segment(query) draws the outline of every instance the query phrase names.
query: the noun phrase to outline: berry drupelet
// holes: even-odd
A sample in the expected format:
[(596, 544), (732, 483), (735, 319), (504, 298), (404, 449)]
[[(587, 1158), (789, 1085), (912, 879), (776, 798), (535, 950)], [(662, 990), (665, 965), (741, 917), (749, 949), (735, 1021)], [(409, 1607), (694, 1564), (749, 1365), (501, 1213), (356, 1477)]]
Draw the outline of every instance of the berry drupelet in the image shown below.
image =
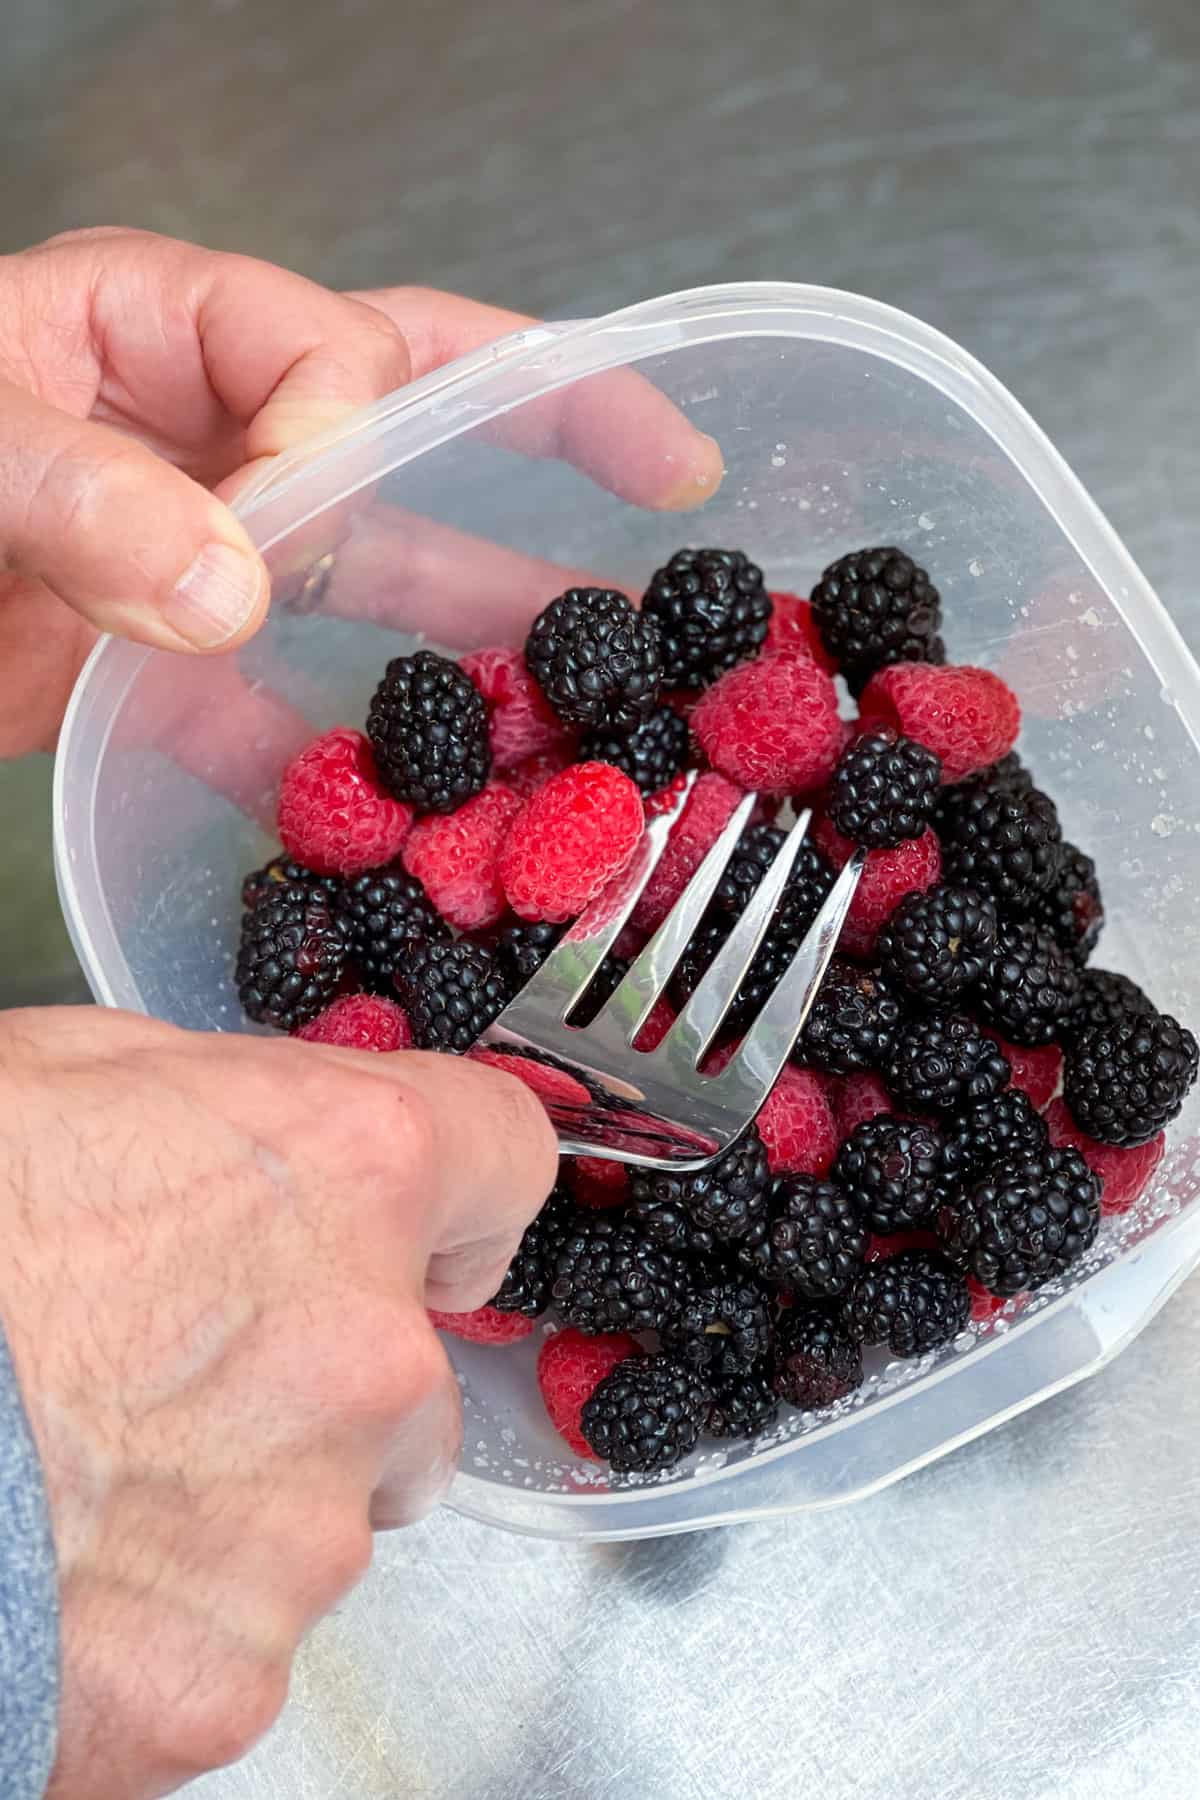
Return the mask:
[(456, 663), (429, 650), (391, 660), (372, 700), (366, 728), (383, 782), (391, 794), (425, 812), (449, 813), (484, 788), (492, 765), (486, 706), (477, 687)]
[(397, 868), (366, 872), (346, 883), (336, 903), (336, 910), (346, 925), (351, 959), (367, 990), (391, 995), (393, 974), (402, 955), (413, 942), (448, 942), (450, 929), (434, 908), (421, 882)]
[[(759, 1132), (752, 1124), (725, 1154), (699, 1171), (688, 1173), (631, 1169), (630, 1199), (634, 1207), (679, 1209), (687, 1215), (693, 1225), (719, 1243), (732, 1243), (760, 1235), (766, 1220), (769, 1174), (766, 1150)], [(653, 1235), (666, 1242), (667, 1226), (665, 1222)]]
[(842, 1309), (841, 1320), (849, 1336), (864, 1344), (886, 1344), (897, 1357), (919, 1356), (952, 1340), (968, 1323), (971, 1307), (970, 1294), (963, 1276), (947, 1261), (933, 1253), (907, 1249), (894, 1256), (868, 1265), (857, 1279)]
[(938, 809), (937, 828), (942, 847), (943, 877), (947, 883), (983, 891), (992, 896), (1000, 912), (1025, 918), (1042, 906), (1058, 874), (1062, 850), (1061, 830), (1054, 803), (1036, 787), (1020, 794), (972, 781), (944, 789)]
[(811, 611), (826, 649), (840, 669), (853, 693), (858, 694), (877, 670), (899, 662), (945, 663), (945, 646), (939, 633), (941, 622), (940, 596), (925, 571), (896, 547), (876, 547), (852, 552), (827, 567), (811, 593)]
[(836, 1308), (797, 1305), (785, 1310), (778, 1323), (773, 1360), (772, 1384), (775, 1394), (792, 1405), (807, 1411), (822, 1409), (859, 1388), (864, 1376), (861, 1342), (847, 1331)]
[(952, 1007), (979, 982), (996, 941), (997, 919), (992, 901), (977, 890), (945, 884), (905, 897), (882, 929), (876, 946), (883, 974), (900, 989), (929, 1007)]
[(588, 731), (633, 732), (654, 710), (663, 676), (660, 629), (656, 620), (638, 613), (625, 595), (615, 590), (574, 587), (551, 602), (535, 620), (525, 644), (525, 663), (554, 711), (567, 725)]
[(668, 705), (659, 706), (631, 733), (603, 730), (590, 733), (581, 740), (578, 753), (578, 760), (606, 762), (620, 769), (634, 781), (644, 795), (653, 795), (665, 787), (686, 767), (689, 753), (689, 729), (686, 721)]
[(670, 1468), (695, 1447), (711, 1403), (710, 1390), (698, 1374), (666, 1355), (629, 1356), (601, 1381), (581, 1410), (581, 1433), (596, 1455), (609, 1462), (614, 1471), (649, 1473)]
[(796, 1058), (826, 1073), (845, 1075), (881, 1068), (889, 1052), (904, 1010), (895, 992), (883, 975), (835, 957), (821, 982), (799, 1040)]
[(306, 880), (270, 882), (253, 890), (258, 896), (243, 918), (234, 980), (241, 1005), (249, 1019), (291, 1032), (315, 1018), (341, 988), (348, 969), (348, 933), (324, 887)]
[(773, 603), (764, 587), (762, 571), (739, 550), (708, 549), (681, 549), (653, 577), (642, 600), (642, 613), (660, 626), (664, 669), (663, 682), (669, 688), (702, 689), (737, 663), (757, 653), (766, 638)]
[(1082, 982), (1079, 964), (1070, 952), (1061, 948), (1050, 933), (1028, 922), (1002, 922), (977, 990), (976, 1002), (980, 1016), (1016, 1045), (1032, 1047), (1050, 1043), (1061, 1037), (1080, 998)]
[(1068, 1050), (1064, 1066), (1063, 1095), (1072, 1117), (1084, 1132), (1103, 1143), (1123, 1147), (1146, 1143), (1176, 1117), (1198, 1073), (1197, 1038), (1170, 1015), (1155, 1013), (1125, 1015), (1114, 1024), (1094, 1027), (1078, 1036)]
[(967, 1017), (931, 1015), (904, 1020), (897, 1032), (891, 1053), (881, 1073), (889, 1090), (900, 1104), (917, 1112), (951, 1113), (970, 1103), (992, 1097), (1009, 1084), (1011, 1066), (996, 1045)]
[(820, 1300), (843, 1294), (856, 1276), (867, 1250), (868, 1231), (850, 1198), (834, 1183), (804, 1174), (775, 1176), (768, 1190), (769, 1221), (762, 1237), (739, 1246), (739, 1261), (769, 1287), (788, 1289), (805, 1299)]
[(395, 990), (408, 1016), (417, 1048), (463, 1054), (471, 1047), (506, 1004), (511, 993), (489, 948), (463, 938), (451, 943), (415, 941), (401, 954), (393, 976)]
[(1006, 1297), (1035, 1289), (1061, 1274), (1095, 1242), (1100, 1222), (1100, 1183), (1076, 1149), (1041, 1147), (997, 1164), (939, 1213), (937, 1225), (948, 1256), (990, 1292)]
[(621, 1214), (614, 1211), (577, 1209), (565, 1227), (554, 1256), (550, 1287), (551, 1307), (564, 1322), (588, 1334), (663, 1329), (679, 1313), (692, 1285), (687, 1265), (677, 1256), (651, 1242)]
[(244, 910), (252, 909), (263, 895), (284, 885), (297, 885), (324, 892), (335, 901), (343, 886), (342, 877), (318, 874), (299, 863), (281, 854), (262, 867), (248, 873), (243, 879), (241, 890), (241, 900)]
[(519, 1313), (532, 1319), (546, 1311), (550, 1299), (550, 1282), (554, 1256), (560, 1239), (574, 1215), (574, 1204), (567, 1189), (557, 1186), (526, 1230), (499, 1288), (488, 1304), (500, 1312)]
[(857, 737), (842, 754), (832, 779), (827, 804), (832, 823), (843, 836), (870, 849), (893, 848), (908, 839), (919, 838), (933, 821), (942, 770), (941, 760), (934, 752), (890, 729), (881, 727)]
[(723, 1439), (745, 1439), (755, 1437), (771, 1428), (778, 1415), (778, 1399), (768, 1379), (766, 1363), (756, 1368), (723, 1374), (713, 1386), (713, 1396), (702, 1427), (702, 1434)]
[(718, 1367), (727, 1374), (738, 1368), (748, 1369), (761, 1361), (771, 1347), (773, 1328), (767, 1297), (764, 1290), (744, 1276), (717, 1274), (693, 1287), (673, 1319), (660, 1332), (662, 1348), (693, 1368), (707, 1370)]
[(943, 1138), (933, 1126), (884, 1114), (861, 1123), (839, 1147), (832, 1174), (872, 1231), (884, 1235), (920, 1227), (934, 1214), (946, 1195), (946, 1187)]

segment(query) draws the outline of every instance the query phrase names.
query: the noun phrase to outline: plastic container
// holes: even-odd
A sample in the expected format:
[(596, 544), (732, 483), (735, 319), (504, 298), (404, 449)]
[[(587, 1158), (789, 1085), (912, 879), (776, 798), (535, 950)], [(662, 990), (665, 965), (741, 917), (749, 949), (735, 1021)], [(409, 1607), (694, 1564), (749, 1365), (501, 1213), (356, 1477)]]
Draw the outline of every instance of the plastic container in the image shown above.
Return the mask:
[[(360, 720), (381, 666), (416, 626), (448, 647), (518, 639), (523, 621), (581, 572), (637, 591), (681, 542), (741, 545), (765, 567), (771, 586), (804, 591), (827, 560), (861, 543), (898, 541), (928, 565), (942, 590), (952, 656), (988, 664), (1011, 678), (1025, 705), (1024, 753), (1060, 804), (1066, 831), (1099, 859), (1110, 917), (1101, 953), (1186, 1019), (1200, 1015), (1200, 855), (1196, 841), (1200, 673), (1143, 577), (1071, 472), (1016, 402), (972, 359), (939, 334), (880, 304), (820, 288), (753, 283), (673, 295), (599, 320), (529, 330), (393, 396), (336, 433), (276, 462), (241, 511), (272, 569), (278, 599), (268, 629), (235, 660), (187, 661), (109, 641), (98, 648), (79, 683), (62, 735), (55, 794), (56, 863), (65, 916), (97, 999), (199, 1028), (247, 1030), (229, 990), (239, 874), (267, 852), (272, 787), (282, 762), (311, 729)], [(504, 1352), (450, 1344), (465, 1391), (466, 1442), (454, 1505), (517, 1531), (564, 1537), (633, 1537), (833, 1504), (875, 1489), (1102, 1366), (1144, 1323), (1200, 1256), (1200, 1101), (1194, 1096), (1173, 1131), (1159, 1182), (1132, 1215), (1107, 1221), (1093, 1256), (1067, 1280), (919, 1364), (876, 1364), (861, 1392), (820, 1420), (792, 1414), (765, 1447), (709, 1452), (654, 1482), (625, 1485), (567, 1457), (543, 1417), (531, 1376), (538, 1338)], [(719, 442), (726, 474), (705, 486), (705, 455), (688, 425)], [(684, 516), (640, 504), (676, 489), (700, 507)], [(564, 459), (607, 477), (614, 494)]]

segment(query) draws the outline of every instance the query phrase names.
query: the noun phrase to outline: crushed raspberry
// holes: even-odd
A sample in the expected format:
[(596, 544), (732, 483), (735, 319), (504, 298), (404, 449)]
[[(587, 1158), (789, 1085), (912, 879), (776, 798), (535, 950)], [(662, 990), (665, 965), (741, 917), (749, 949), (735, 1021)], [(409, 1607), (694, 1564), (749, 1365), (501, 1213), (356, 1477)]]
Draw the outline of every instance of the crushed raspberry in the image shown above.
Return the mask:
[(278, 833), (287, 854), (315, 873), (350, 875), (387, 864), (397, 856), (413, 822), (413, 810), (387, 793), (382, 785), (371, 745), (363, 733), (341, 726), (314, 740), (287, 765), (282, 776), (278, 805)]
[(499, 856), (499, 875), (511, 907), (523, 919), (560, 923), (575, 916), (626, 866), (642, 835), (645, 821), (642, 800), (635, 782), (612, 765), (594, 762), (573, 765), (546, 783), (523, 806), (510, 827)]
[(507, 911), (506, 897), (497, 872), (500, 847), (523, 801), (505, 784), (494, 781), (451, 814), (426, 816), (415, 824), (403, 846), (402, 861), (407, 872), (419, 879), (441, 916), (460, 930), (484, 929), (497, 923)]
[(1051, 1104), (1045, 1115), (1052, 1145), (1072, 1147), (1078, 1151), (1101, 1182), (1101, 1211), (1104, 1216), (1120, 1214), (1129, 1210), (1145, 1191), (1165, 1153), (1165, 1136), (1161, 1132), (1144, 1144), (1123, 1148), (1103, 1144), (1086, 1135), (1075, 1122), (1064, 1100), (1060, 1098)]
[(680, 817), (675, 822), (661, 856), (631, 915), (631, 927), (648, 936), (661, 924), (743, 797), (743, 791), (721, 775), (709, 772), (698, 777)]
[(452, 1313), (429, 1309), (428, 1317), (434, 1328), (470, 1342), (500, 1346), (527, 1338), (534, 1331), (536, 1321), (517, 1312), (501, 1312), (488, 1304), (465, 1313)]
[(1010, 1299), (993, 1293), (982, 1285), (973, 1275), (967, 1275), (967, 1285), (971, 1299), (971, 1319), (977, 1322), (986, 1322), (1015, 1300), (1023, 1300), (1024, 1296), (1015, 1296)]
[(826, 649), (813, 619), (809, 599), (787, 592), (772, 592), (771, 597), (773, 606), (764, 647), (765, 652), (784, 650), (807, 652), (826, 673), (835, 674), (837, 665)]
[[(933, 829), (927, 829), (919, 839), (909, 839), (897, 847), (869, 852), (839, 940), (839, 948), (852, 956), (864, 958), (872, 956), (879, 932), (902, 899), (909, 893), (924, 891), (936, 885), (941, 876), (941, 849)], [(814, 838), (819, 849), (839, 868), (848, 860), (855, 846), (838, 832), (826, 816), (815, 823)]]
[(944, 782), (955, 782), (1002, 759), (1014, 746), (1020, 727), (1020, 705), (1008, 685), (990, 670), (968, 666), (942, 666), (905, 662), (886, 667), (874, 674), (860, 697), (860, 712), (864, 721), (886, 723), (942, 757)]
[(864, 1261), (869, 1263), (886, 1260), (903, 1251), (913, 1249), (940, 1251), (941, 1247), (940, 1241), (934, 1231), (914, 1229), (883, 1235), (873, 1234), (869, 1239)]
[(1059, 1091), (1063, 1067), (1063, 1051), (1057, 1043), (1032, 1048), (1014, 1045), (995, 1032), (984, 1028), (985, 1034), (993, 1039), (1009, 1062), (1012, 1070), (1011, 1084), (1025, 1093), (1036, 1110), (1043, 1113)]
[(294, 1034), (305, 1041), (371, 1052), (388, 1053), (412, 1047), (413, 1040), (409, 1020), (400, 1006), (388, 998), (361, 993), (340, 997)]
[(501, 771), (514, 768), (529, 758), (557, 748), (569, 748), (570, 738), (528, 670), (521, 650), (492, 646), (461, 657), (460, 666), (481, 693), (487, 706), (489, 736), (494, 766)]
[(832, 774), (842, 746), (843, 734), (832, 678), (807, 654), (780, 650), (731, 669), (703, 694), (690, 720), (693, 733), (712, 766), (747, 790), (790, 793), (812, 790)]
[(589, 1157), (579, 1157), (574, 1164), (573, 1193), (578, 1204), (598, 1209), (623, 1205), (629, 1198), (629, 1174), (626, 1165), (605, 1159)]
[(548, 1339), (538, 1355), (537, 1380), (547, 1412), (554, 1427), (578, 1456), (598, 1460), (582, 1434), (581, 1415), (583, 1407), (601, 1381), (629, 1356), (638, 1354), (641, 1348), (636, 1339), (626, 1333), (589, 1336), (569, 1327)]

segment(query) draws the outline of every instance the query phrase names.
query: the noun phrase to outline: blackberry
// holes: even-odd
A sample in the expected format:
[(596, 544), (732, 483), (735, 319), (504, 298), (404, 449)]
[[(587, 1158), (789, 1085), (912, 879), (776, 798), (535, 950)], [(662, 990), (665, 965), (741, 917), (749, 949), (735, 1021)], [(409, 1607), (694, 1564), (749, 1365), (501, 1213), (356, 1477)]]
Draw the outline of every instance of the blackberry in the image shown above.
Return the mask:
[(925, 571), (896, 547), (878, 547), (856, 551), (827, 566), (811, 594), (811, 610), (825, 648), (838, 665), (853, 694), (858, 694), (878, 669), (903, 661), (943, 664), (946, 650), (939, 633), (941, 622), (940, 596)]
[(351, 958), (367, 990), (390, 995), (393, 991), (392, 978), (401, 956), (413, 942), (448, 942), (450, 929), (435, 909), (420, 881), (398, 869), (368, 871), (346, 883), (337, 901), (337, 911), (346, 924)]
[[(770, 926), (747, 972), (736, 990), (724, 1017), (724, 1029), (733, 1033), (743, 1029), (756, 1015), (785, 972), (800, 943), (803, 934), (796, 935), (777, 917)], [(671, 978), (670, 994), (676, 1006), (681, 1008), (696, 990), (703, 976), (732, 930), (732, 922), (719, 915), (712, 915), (701, 921), (680, 958)]]
[(335, 900), (343, 885), (341, 877), (320, 875), (280, 854), (263, 866), (249, 873), (244, 877), (241, 888), (241, 900), (244, 910), (252, 909), (267, 891), (273, 890), (285, 884), (305, 886), (311, 890), (323, 892)]
[(510, 991), (490, 950), (465, 938), (449, 943), (416, 940), (403, 951), (394, 972), (394, 987), (410, 1021), (417, 1048), (463, 1054), (470, 1048), (510, 999)]
[(797, 1056), (811, 1066), (825, 1072), (842, 1075), (878, 1069), (888, 1055), (904, 1009), (887, 981), (878, 973), (860, 967), (844, 959), (834, 958), (821, 982), (799, 1040)]
[(600, 731), (589, 734), (579, 743), (578, 761), (599, 761), (613, 765), (628, 775), (645, 795), (653, 795), (668, 785), (687, 765), (690, 739), (687, 721), (666, 704), (658, 707), (630, 734)]
[(1080, 999), (1082, 980), (1077, 959), (1060, 947), (1050, 933), (1027, 922), (1002, 922), (977, 992), (976, 1002), (980, 1015), (1016, 1045), (1037, 1046), (1058, 1040)]
[(1065, 1057), (1063, 1099), (1079, 1127), (1088, 1135), (1104, 1143), (1125, 1147), (1147, 1142), (1177, 1116), (1198, 1072), (1198, 1045), (1193, 1033), (1168, 1014), (1127, 1014), (1115, 1024), (1095, 1027), (1078, 1036)]
[(661, 630), (665, 686), (695, 690), (708, 685), (726, 670), (756, 653), (766, 638), (773, 603), (765, 589), (761, 570), (739, 550), (682, 549), (654, 574), (642, 600), (642, 615), (655, 619)]
[(1035, 786), (1034, 777), (1025, 767), (1017, 751), (1011, 751), (997, 763), (982, 771), (975, 779), (980, 783), (1017, 796), (1028, 794)]
[(1061, 1274), (1096, 1241), (1100, 1223), (1100, 1181), (1076, 1149), (1041, 1147), (996, 1165), (939, 1215), (938, 1228), (949, 1256), (991, 1292), (1006, 1297), (1035, 1289)]
[(660, 1200), (644, 1196), (630, 1201), (625, 1214), (629, 1222), (649, 1241), (680, 1256), (695, 1258), (709, 1257), (718, 1250), (717, 1240), (712, 1232), (699, 1225), (683, 1203), (677, 1198)]
[(993, 897), (1000, 911), (1022, 918), (1036, 912), (1056, 880), (1061, 856), (1062, 837), (1056, 809), (1049, 797), (1034, 787), (1021, 795), (974, 780), (943, 789), (936, 827), (942, 844), (942, 871), (944, 882), (983, 891)]
[(791, 1174), (774, 1177), (768, 1190), (769, 1223), (761, 1239), (748, 1241), (739, 1248), (739, 1261), (768, 1286), (789, 1289), (804, 1299), (823, 1299), (842, 1294), (855, 1278), (866, 1254), (868, 1233), (849, 1197), (836, 1184), (810, 1175)]
[(541, 966), (566, 930), (566, 925), (541, 922), (527, 923), (522, 922), (504, 929), (495, 940), (494, 952), (498, 966), (514, 991), (523, 986)]
[(943, 1138), (933, 1126), (883, 1114), (860, 1123), (840, 1147), (831, 1173), (873, 1232), (886, 1235), (919, 1227), (936, 1211), (946, 1194)]
[(997, 1164), (1013, 1157), (1040, 1152), (1048, 1142), (1047, 1124), (1023, 1091), (1010, 1087), (992, 1098), (969, 1105), (944, 1124), (943, 1166), (950, 1187), (963, 1185)]
[(1049, 931), (1061, 948), (1072, 953), (1081, 964), (1086, 962), (1097, 943), (1104, 921), (1104, 909), (1094, 861), (1076, 846), (1064, 840), (1062, 845), (1059, 866), (1055, 879), (1034, 915), (1035, 921)]
[(711, 1403), (709, 1391), (697, 1373), (666, 1356), (635, 1355), (627, 1358), (602, 1380), (582, 1408), (580, 1430), (593, 1451), (617, 1472), (656, 1472), (673, 1466), (695, 1447)]
[[(729, 1150), (699, 1171), (687, 1173), (630, 1169), (631, 1202), (635, 1208), (678, 1208), (685, 1212), (693, 1225), (719, 1243), (730, 1243), (761, 1235), (766, 1220), (769, 1173), (766, 1150), (757, 1128), (752, 1124)], [(654, 1235), (668, 1228), (665, 1219)]]
[(775, 1394), (790, 1404), (806, 1411), (815, 1411), (832, 1404), (860, 1387), (864, 1375), (861, 1343), (847, 1332), (836, 1309), (817, 1306), (794, 1306), (784, 1311), (777, 1328), (772, 1381)]
[(348, 948), (346, 928), (333, 909), (327, 892), (306, 882), (282, 882), (262, 888), (254, 905), (243, 916), (234, 980), (240, 1003), (248, 1018), (291, 1032), (313, 1019), (337, 993), (347, 972)]
[(909, 839), (921, 837), (933, 820), (942, 770), (941, 757), (924, 746), (887, 728), (879, 728), (858, 737), (844, 750), (832, 777), (827, 808), (832, 824), (845, 837), (870, 849), (893, 848)]
[(842, 1309), (842, 1323), (850, 1336), (865, 1344), (886, 1343), (896, 1357), (915, 1357), (949, 1342), (964, 1329), (970, 1317), (971, 1299), (964, 1277), (946, 1260), (925, 1251), (909, 1250), (867, 1266), (859, 1276)]
[(1064, 1031), (1064, 1040), (1069, 1042), (1096, 1028), (1116, 1026), (1133, 1017), (1153, 1017), (1158, 1010), (1147, 994), (1130, 977), (1097, 967), (1084, 971), (1078, 1000)]
[(566, 1188), (556, 1186), (540, 1211), (526, 1229), (498, 1290), (487, 1304), (502, 1312), (516, 1312), (531, 1318), (539, 1317), (549, 1305), (552, 1265), (558, 1244), (574, 1212), (573, 1202)]
[(980, 980), (996, 941), (997, 921), (993, 901), (975, 889), (943, 884), (927, 891), (908, 894), (892, 914), (879, 935), (877, 950), (882, 972), (900, 988), (931, 1007), (952, 1007)]
[(719, 1366), (723, 1373), (731, 1373), (737, 1368), (747, 1369), (761, 1361), (771, 1347), (773, 1327), (765, 1292), (744, 1276), (719, 1276), (692, 1288), (674, 1318), (660, 1330), (662, 1348), (696, 1370), (708, 1370)]
[[(769, 825), (755, 825), (744, 831), (725, 869), (714, 895), (713, 910), (733, 920), (742, 916), (787, 837), (784, 831)], [(835, 879), (833, 867), (807, 838), (800, 846), (780, 899), (773, 924), (774, 930), (798, 940), (803, 937), (826, 899)]]
[(574, 587), (550, 603), (535, 620), (524, 647), (527, 666), (554, 711), (566, 724), (585, 730), (633, 731), (654, 711), (663, 674), (661, 643), (657, 620), (639, 614), (624, 595), (614, 590)]
[(681, 1309), (692, 1287), (686, 1264), (678, 1257), (652, 1243), (616, 1209), (579, 1209), (574, 1213), (560, 1238), (553, 1263), (550, 1291), (552, 1308), (564, 1322), (590, 1334), (620, 1331), (658, 1330), (670, 1323)]
[(898, 1028), (891, 1052), (882, 1071), (887, 1088), (902, 1105), (917, 1112), (952, 1112), (970, 1103), (992, 1097), (1010, 1082), (1011, 1066), (995, 1044), (971, 1020), (959, 1015), (931, 1015), (907, 1020)]
[(765, 1364), (758, 1368), (732, 1372), (716, 1383), (702, 1429), (704, 1435), (725, 1439), (749, 1439), (767, 1430), (777, 1421), (778, 1399), (767, 1377)]
[(395, 796), (424, 812), (448, 813), (483, 789), (492, 764), (486, 708), (481, 693), (456, 663), (431, 651), (425, 650), (391, 660), (371, 702), (366, 727), (384, 783)]

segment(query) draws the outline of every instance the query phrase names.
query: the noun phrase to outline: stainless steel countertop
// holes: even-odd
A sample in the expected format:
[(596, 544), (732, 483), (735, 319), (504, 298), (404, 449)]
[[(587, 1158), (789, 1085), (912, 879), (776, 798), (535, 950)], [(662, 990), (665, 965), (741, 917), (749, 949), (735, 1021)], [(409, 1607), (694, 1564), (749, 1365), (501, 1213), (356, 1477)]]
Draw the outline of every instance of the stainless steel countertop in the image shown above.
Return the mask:
[[(1026, 401), (1112, 517), (1195, 647), (1200, 640), (1200, 109), (1200, 13), (1182, 0), (909, 0), (873, 9), (791, 0), (499, 4), (198, 0), (7, 0), (0, 134), (6, 177), (0, 220), (5, 249), (76, 223), (127, 220), (276, 258), (346, 284), (399, 278), (461, 288), (560, 317), (703, 281), (782, 275), (856, 288), (916, 312), (963, 341)], [(249, 1762), (194, 1789), (207, 1800), (427, 1795), (432, 1800), (674, 1800), (811, 1794), (825, 1800), (1173, 1800), (1194, 1794), (1200, 1750), (1200, 1383), (1200, 1283), (1192, 1282), (1109, 1371), (877, 1498), (837, 1513), (644, 1544), (574, 1549), (510, 1538), (444, 1513), (380, 1545), (373, 1573), (302, 1654), (285, 1719)]]

